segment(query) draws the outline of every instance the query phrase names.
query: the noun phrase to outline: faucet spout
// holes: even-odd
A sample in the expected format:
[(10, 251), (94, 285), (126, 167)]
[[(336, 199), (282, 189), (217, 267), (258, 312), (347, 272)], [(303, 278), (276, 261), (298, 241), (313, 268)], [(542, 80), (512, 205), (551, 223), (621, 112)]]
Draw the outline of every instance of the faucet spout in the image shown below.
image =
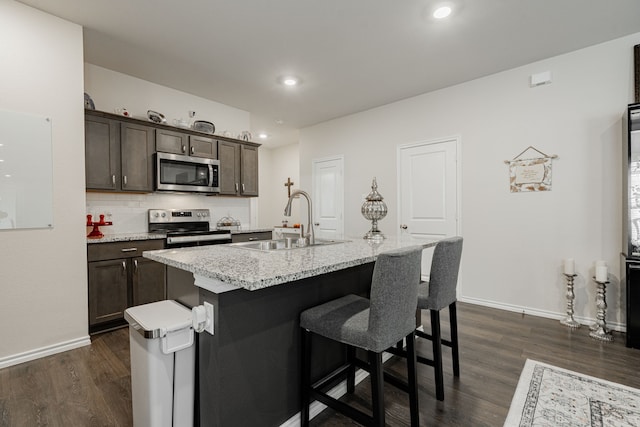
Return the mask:
[(293, 190), (287, 202), (287, 204), (284, 210), (284, 216), (291, 216), (291, 207), (293, 199), (301, 195), (307, 200), (308, 211), (307, 234), (303, 237), (307, 237), (310, 245), (313, 245), (315, 242), (315, 238), (313, 226), (313, 219), (312, 202), (309, 194), (304, 191), (300, 190)]

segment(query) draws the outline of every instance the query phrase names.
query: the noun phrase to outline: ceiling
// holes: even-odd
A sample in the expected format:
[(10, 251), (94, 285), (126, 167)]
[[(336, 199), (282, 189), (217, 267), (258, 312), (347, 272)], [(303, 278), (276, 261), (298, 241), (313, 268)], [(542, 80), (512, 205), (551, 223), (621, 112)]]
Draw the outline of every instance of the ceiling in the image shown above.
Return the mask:
[[(467, 81), (640, 31), (640, 1), (636, 0), (448, 0), (141, 0), (21, 0), (21, 2), (84, 26), (84, 61), (251, 112), (253, 133), (263, 131), (271, 135), (266, 144), (274, 146), (297, 141), (297, 129)], [(432, 10), (443, 3), (451, 5), (453, 12), (447, 20), (438, 21), (431, 17)], [(284, 87), (278, 80), (289, 73), (303, 81), (297, 88)]]

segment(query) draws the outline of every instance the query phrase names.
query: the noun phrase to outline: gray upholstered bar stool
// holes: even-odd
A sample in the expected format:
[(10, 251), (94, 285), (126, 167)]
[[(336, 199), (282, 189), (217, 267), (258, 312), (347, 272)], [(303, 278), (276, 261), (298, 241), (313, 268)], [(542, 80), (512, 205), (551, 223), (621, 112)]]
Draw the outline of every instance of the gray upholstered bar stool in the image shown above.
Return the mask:
[[(453, 368), (454, 376), (460, 377), (457, 325), (456, 302), (456, 289), (463, 242), (463, 237), (454, 237), (439, 241), (434, 250), (428, 282), (422, 282), (418, 287), (418, 310), (429, 310), (431, 321), (431, 335), (416, 329), (416, 336), (432, 340), (433, 360), (417, 355), (417, 362), (435, 367), (436, 396), (439, 401), (444, 400), (444, 393), (442, 359), (442, 345), (449, 346), (452, 350)], [(440, 310), (449, 307), (451, 340), (442, 339), (440, 328)]]
[[(348, 416), (363, 425), (384, 426), (385, 420), (383, 384), (385, 379), (409, 393), (411, 420), (411, 426), (418, 426), (418, 404), (414, 334), (418, 284), (420, 280), (421, 245), (381, 253), (375, 262), (369, 299), (354, 295), (348, 295), (306, 310), (300, 315), (300, 325), (302, 329), (301, 424), (306, 427), (309, 423), (309, 405), (312, 398)], [(323, 379), (311, 385), (311, 346), (312, 332), (347, 345), (347, 359), (345, 364)], [(365, 413), (327, 395), (326, 390), (341, 380), (347, 379), (347, 392), (354, 393), (355, 366), (368, 370), (371, 377), (372, 399), (372, 417)], [(382, 352), (406, 337), (409, 343), (407, 347), (407, 360), (408, 382), (394, 379), (387, 373), (383, 373)], [(368, 363), (358, 359), (355, 354), (356, 347), (367, 351)]]

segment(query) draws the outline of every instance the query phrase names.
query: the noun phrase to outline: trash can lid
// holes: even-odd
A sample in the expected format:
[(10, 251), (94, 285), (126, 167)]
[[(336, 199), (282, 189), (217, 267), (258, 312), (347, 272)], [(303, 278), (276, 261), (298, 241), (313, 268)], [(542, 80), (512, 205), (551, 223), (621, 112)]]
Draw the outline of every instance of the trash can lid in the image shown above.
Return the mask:
[(164, 300), (157, 302), (131, 307), (125, 310), (124, 316), (130, 326), (137, 330), (146, 338), (157, 338), (166, 336), (168, 332), (173, 332), (192, 327), (192, 311), (173, 300)]

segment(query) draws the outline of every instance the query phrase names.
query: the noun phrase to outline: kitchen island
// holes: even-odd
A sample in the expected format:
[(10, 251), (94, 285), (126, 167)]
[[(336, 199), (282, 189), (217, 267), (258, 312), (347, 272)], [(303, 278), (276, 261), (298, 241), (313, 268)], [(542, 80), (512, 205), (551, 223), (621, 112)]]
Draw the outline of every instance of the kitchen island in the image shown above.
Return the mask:
[[(167, 265), (168, 296), (190, 306), (208, 302), (214, 306), (214, 334), (204, 333), (198, 335), (197, 387), (199, 392), (196, 412), (201, 426), (277, 426), (294, 422), (299, 411), (299, 314), (306, 309), (350, 293), (368, 296), (375, 259), (380, 252), (419, 243), (392, 239), (376, 242), (354, 239), (348, 242), (285, 250), (267, 251), (251, 250), (231, 244), (144, 252), (144, 256)], [(318, 378), (340, 365), (344, 358), (344, 352), (341, 345), (314, 336), (314, 364), (311, 375)], [(420, 241), (424, 247), (434, 246), (436, 241)]]

